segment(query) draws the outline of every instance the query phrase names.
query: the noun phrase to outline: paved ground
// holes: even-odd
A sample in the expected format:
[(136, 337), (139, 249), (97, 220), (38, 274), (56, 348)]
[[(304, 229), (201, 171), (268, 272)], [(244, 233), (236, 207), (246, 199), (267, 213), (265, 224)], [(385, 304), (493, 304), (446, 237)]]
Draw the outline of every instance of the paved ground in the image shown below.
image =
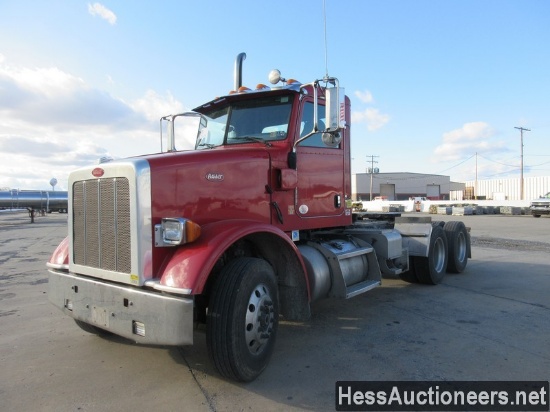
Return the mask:
[(398, 279), (386, 279), (382, 287), (348, 301), (323, 301), (314, 305), (312, 320), (306, 323), (282, 322), (274, 355), (268, 369), (251, 384), (237, 384), (223, 380), (216, 374), (207, 356), (204, 331), (197, 331), (194, 346), (181, 349), (138, 346), (116, 338), (106, 339), (87, 334), (48, 302), (46, 260), (66, 233), (66, 215), (54, 214), (39, 218), (31, 226), (27, 214), (0, 214), (0, 411), (227, 411), (334, 410), (334, 389), (336, 380), (548, 380), (550, 375), (550, 218), (535, 219), (529, 216), (439, 216), (438, 220), (463, 220), (472, 230), (474, 256), (464, 274), (447, 276), (441, 286), (410, 285)]

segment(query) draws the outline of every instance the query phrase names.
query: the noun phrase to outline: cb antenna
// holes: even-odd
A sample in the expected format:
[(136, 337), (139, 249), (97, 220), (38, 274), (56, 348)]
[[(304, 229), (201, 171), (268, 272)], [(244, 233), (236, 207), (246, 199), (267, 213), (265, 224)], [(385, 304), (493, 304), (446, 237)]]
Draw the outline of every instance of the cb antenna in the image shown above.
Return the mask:
[(325, 77), (328, 78), (328, 51), (327, 40), (326, 13), (326, 0), (323, 0), (324, 29), (324, 33), (325, 59), (325, 67), (326, 73)]

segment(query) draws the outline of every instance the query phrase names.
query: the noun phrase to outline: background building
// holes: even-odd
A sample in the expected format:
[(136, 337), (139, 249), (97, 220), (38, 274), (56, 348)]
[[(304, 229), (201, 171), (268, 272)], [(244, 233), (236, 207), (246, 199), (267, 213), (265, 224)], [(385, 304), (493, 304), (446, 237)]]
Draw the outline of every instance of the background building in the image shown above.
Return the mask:
[(376, 197), (382, 196), (390, 200), (409, 200), (410, 197), (425, 197), (432, 200), (461, 200), (454, 198), (455, 192), (460, 192), (461, 196), (466, 186), (462, 183), (451, 182), (449, 176), (430, 174), (424, 174), (405, 172), (399, 172), (397, 173), (363, 173), (352, 176), (352, 193), (355, 200), (360, 200), (367, 201)]
[[(463, 183), (451, 182), (450, 176), (404, 172), (396, 173), (363, 173), (352, 175), (352, 199), (358, 201), (368, 201), (381, 196), (390, 200), (408, 200), (412, 197), (425, 197), (431, 200), (521, 200), (521, 187), (520, 178), (467, 181)], [(537, 198), (541, 195), (550, 192), (550, 176), (542, 177), (528, 177), (524, 178), (523, 200), (529, 200)]]
[(537, 198), (542, 195), (550, 192), (550, 176), (541, 176), (537, 177), (524, 177), (524, 194), (523, 199), (521, 199), (521, 187), (520, 178), (497, 179), (470, 181), (465, 181), (465, 199), (510, 200), (529, 200)]

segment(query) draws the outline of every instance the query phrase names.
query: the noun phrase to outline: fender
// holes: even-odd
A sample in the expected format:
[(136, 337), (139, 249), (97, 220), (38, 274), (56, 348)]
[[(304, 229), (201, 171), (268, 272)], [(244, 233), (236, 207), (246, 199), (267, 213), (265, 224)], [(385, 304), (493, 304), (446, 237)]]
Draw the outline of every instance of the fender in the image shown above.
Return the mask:
[(61, 269), (68, 270), (69, 260), (69, 238), (67, 235), (63, 240), (57, 247), (50, 258), (47, 263), (47, 267), (54, 269)]
[(284, 241), (294, 252), (299, 262), (309, 292), (309, 285), (303, 260), (296, 246), (284, 232), (268, 224), (260, 223), (256, 221), (240, 220), (221, 221), (202, 226), (202, 232), (200, 237), (196, 242), (183, 246), (174, 253), (162, 271), (160, 283), (165, 286), (188, 289), (194, 294), (200, 294), (203, 290), (209, 275), (221, 255), (234, 243), (245, 236), (257, 233), (270, 233)]

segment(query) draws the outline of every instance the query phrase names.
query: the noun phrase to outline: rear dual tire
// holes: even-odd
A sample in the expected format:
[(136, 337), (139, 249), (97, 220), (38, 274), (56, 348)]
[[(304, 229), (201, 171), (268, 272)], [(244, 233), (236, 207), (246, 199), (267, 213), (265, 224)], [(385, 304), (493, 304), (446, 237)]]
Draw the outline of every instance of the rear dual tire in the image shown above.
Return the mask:
[(448, 244), (445, 232), (441, 226), (433, 226), (428, 251), (428, 257), (413, 256), (412, 260), (412, 264), (414, 267), (414, 271), (419, 282), (426, 284), (439, 284), (444, 277), (447, 268), (448, 256)]
[(469, 243), (469, 234), (463, 222), (459, 221), (451, 221), (444, 224), (444, 229), (448, 242), (448, 252), (449, 258), (448, 260), (447, 271), (453, 273), (462, 273), (466, 267), (469, 254), (470, 256)]
[(452, 221), (444, 224), (441, 222), (433, 222), (428, 254), (428, 257), (414, 256), (410, 257), (410, 270), (400, 277), (404, 280), (413, 283), (436, 284), (440, 283), (445, 276), (445, 272), (458, 273), (463, 272), (466, 267), (470, 251), (469, 234), (463, 222), (457, 221)]

